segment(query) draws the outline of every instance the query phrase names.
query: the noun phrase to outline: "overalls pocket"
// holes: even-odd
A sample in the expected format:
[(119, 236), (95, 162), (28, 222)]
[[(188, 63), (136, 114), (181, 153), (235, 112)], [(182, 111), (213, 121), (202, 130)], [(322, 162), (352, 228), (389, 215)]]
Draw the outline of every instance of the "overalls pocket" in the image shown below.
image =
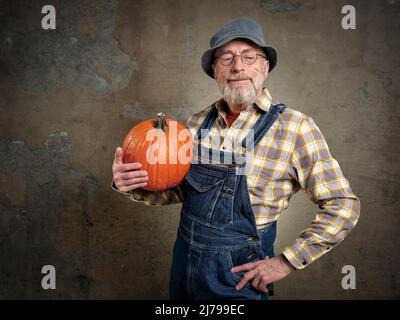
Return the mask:
[(208, 175), (202, 172), (191, 170), (186, 176), (184, 181), (183, 194), (183, 212), (189, 217), (199, 223), (204, 225), (218, 229), (222, 229), (229, 225), (233, 222), (233, 201), (234, 195), (232, 189), (226, 186), (226, 177), (220, 176)]
[[(250, 246), (251, 247), (245, 247), (238, 249), (225, 251), (227, 259), (227, 265), (229, 270), (233, 267), (242, 265), (246, 263), (255, 262), (259, 260), (260, 258), (259, 252), (255, 248)], [(268, 295), (257, 290), (253, 287), (251, 281), (246, 283), (244, 287), (239, 291), (241, 294), (246, 295), (246, 299), (256, 299), (254, 300), (263, 299), (267, 299)], [(233, 286), (236, 286), (241, 280), (247, 271), (244, 271), (236, 273), (229, 271), (230, 276), (233, 281)]]
[[(227, 252), (228, 264), (230, 268), (240, 266), (247, 263), (255, 262), (259, 260), (260, 260), (260, 254), (258, 250), (256, 250), (256, 248), (252, 246), (248, 246), (233, 250), (228, 250)], [(240, 281), (243, 276), (247, 271), (243, 271), (236, 273), (232, 273), (232, 276), (238, 281)], [(246, 285), (250, 288), (251, 288), (251, 284), (247, 283)]]

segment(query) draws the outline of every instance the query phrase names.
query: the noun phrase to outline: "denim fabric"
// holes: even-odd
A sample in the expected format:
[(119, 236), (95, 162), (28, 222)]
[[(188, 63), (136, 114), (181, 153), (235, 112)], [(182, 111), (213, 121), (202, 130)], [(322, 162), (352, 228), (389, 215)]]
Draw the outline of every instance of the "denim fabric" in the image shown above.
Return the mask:
[[(271, 223), (262, 229), (257, 229), (250, 201), (246, 178), (244, 174), (238, 175), (237, 170), (244, 165), (245, 161), (235, 162), (240, 157), (232, 156), (233, 164), (228, 166), (215, 164), (205, 163), (192, 164), (188, 173), (181, 187), (183, 194), (183, 200), (180, 223), (173, 252), (170, 283), (170, 299), (268, 299), (268, 294), (257, 291), (248, 283), (243, 289), (236, 291), (235, 287), (245, 272), (235, 274), (230, 271), (232, 267), (274, 256), (274, 243), (276, 236), (276, 222)], [(280, 104), (271, 107), (270, 111), (262, 114), (254, 127), (254, 141), (256, 145), (287, 106)], [(197, 136), (201, 129), (209, 129), (215, 119), (217, 114), (214, 106), (200, 127)], [(226, 155), (227, 151), (218, 151), (222, 160)], [(269, 286), (269, 295), (273, 287)]]

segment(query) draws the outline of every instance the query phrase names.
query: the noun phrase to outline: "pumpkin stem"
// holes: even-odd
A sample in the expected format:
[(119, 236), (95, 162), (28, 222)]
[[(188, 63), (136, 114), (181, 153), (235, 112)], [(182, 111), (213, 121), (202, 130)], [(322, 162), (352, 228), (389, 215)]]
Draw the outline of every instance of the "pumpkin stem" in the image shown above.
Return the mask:
[(166, 121), (166, 117), (164, 113), (162, 112), (161, 112), (157, 114), (158, 118), (156, 120), (154, 127), (158, 129), (163, 129), (161, 130), (166, 131), (167, 125)]

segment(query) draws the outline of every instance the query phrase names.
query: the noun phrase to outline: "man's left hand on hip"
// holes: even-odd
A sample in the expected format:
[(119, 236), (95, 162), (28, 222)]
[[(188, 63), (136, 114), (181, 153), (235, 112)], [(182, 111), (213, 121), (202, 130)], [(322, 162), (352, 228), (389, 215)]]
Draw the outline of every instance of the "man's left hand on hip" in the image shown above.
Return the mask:
[(262, 292), (266, 293), (268, 292), (267, 285), (274, 282), (278, 281), (286, 277), (294, 268), (286, 259), (283, 255), (279, 255), (271, 258), (267, 258), (254, 262), (248, 263), (238, 266), (233, 267), (231, 270), (234, 274), (235, 273), (243, 271), (247, 271), (243, 276), (239, 283), (236, 286), (236, 290), (241, 290), (247, 283), (251, 281), (252, 286), (256, 289)]

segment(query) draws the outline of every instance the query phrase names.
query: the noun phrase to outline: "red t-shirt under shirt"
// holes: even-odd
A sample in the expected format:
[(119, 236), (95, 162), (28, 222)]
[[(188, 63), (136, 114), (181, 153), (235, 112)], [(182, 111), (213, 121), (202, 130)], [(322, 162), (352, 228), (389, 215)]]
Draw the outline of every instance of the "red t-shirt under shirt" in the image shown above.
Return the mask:
[(228, 123), (228, 127), (230, 127), (232, 124), (240, 114), (240, 112), (235, 112), (227, 111), (226, 115), (226, 119)]

